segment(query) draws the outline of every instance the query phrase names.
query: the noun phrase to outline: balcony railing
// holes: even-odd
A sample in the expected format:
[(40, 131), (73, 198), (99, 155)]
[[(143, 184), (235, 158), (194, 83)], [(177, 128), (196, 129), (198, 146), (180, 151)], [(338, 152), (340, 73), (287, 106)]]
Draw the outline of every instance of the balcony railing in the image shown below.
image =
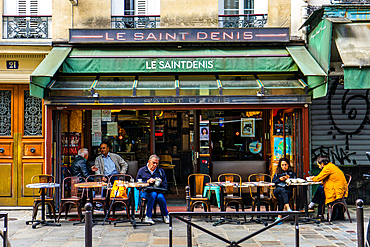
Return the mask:
[(160, 26), (160, 15), (126, 15), (124, 16), (112, 16), (111, 19), (111, 28), (117, 29), (140, 28), (159, 28)]
[(28, 16), (24, 15), (20, 16), (11, 16), (3, 15), (3, 38), (6, 39), (47, 39), (51, 38), (51, 26), (52, 16)]
[(260, 28), (265, 26), (267, 22), (267, 14), (245, 14), (241, 15), (219, 15), (219, 27), (224, 28), (243, 28), (256, 27)]
[(370, 0), (331, 0), (331, 4), (370, 4)]

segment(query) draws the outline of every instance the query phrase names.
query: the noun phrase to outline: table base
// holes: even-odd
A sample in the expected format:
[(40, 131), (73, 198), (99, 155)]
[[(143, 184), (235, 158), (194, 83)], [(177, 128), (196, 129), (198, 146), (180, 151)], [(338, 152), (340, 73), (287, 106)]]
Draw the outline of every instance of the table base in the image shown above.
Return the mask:
[(134, 228), (136, 228), (138, 224), (139, 225), (152, 225), (151, 223), (138, 221), (138, 222), (134, 219), (127, 219), (125, 220), (115, 221), (114, 224), (115, 227), (117, 223), (123, 223), (130, 222)]
[[(221, 224), (232, 223), (234, 222), (238, 224), (236, 225), (240, 225), (241, 223), (241, 221), (239, 220), (229, 218), (221, 217), (220, 219), (213, 224), (213, 226), (216, 226)], [(246, 222), (246, 218), (244, 215), (244, 219)], [(206, 221), (209, 222), (215, 222), (213, 221)]]
[[(315, 219), (305, 216), (305, 217), (302, 218), (304, 219), (298, 220), (298, 223), (316, 223), (318, 226), (321, 222), (322, 221)], [(291, 223), (293, 225), (294, 223), (295, 222)]]
[(59, 223), (55, 223), (51, 221), (41, 220), (32, 220), (30, 221), (26, 221), (26, 225), (30, 225), (28, 224), (32, 223), (32, 228), (35, 229), (36, 229), (37, 225), (48, 226), (61, 226), (61, 224)]

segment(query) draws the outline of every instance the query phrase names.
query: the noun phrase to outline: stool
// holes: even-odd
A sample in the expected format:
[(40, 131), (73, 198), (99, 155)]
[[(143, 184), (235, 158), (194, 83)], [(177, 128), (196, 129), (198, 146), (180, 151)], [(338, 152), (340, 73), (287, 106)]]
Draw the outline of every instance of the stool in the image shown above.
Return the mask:
[(205, 186), (204, 188), (203, 197), (207, 197), (207, 193), (208, 195), (209, 200), (211, 198), (211, 194), (214, 193), (215, 193), (216, 198), (218, 206), (219, 209), (220, 207), (220, 187), (218, 186)]

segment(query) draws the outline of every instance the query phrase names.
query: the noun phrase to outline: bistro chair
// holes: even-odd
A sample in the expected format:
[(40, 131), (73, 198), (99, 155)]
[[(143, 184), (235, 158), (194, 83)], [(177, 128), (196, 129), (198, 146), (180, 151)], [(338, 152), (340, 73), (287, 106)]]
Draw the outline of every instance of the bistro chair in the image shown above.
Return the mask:
[(75, 188), (75, 184), (85, 182), (85, 178), (81, 177), (77, 177), (73, 176), (75, 177), (67, 177), (63, 179), (62, 186), (62, 197), (60, 203), (58, 221), (59, 222), (63, 208), (65, 211), (65, 219), (67, 219), (68, 214), (70, 210), (72, 205), (76, 206), (77, 211), (79, 220), (81, 223), (82, 219), (82, 209), (81, 209), (83, 202), (83, 198), (85, 195), (85, 189), (80, 189), (76, 187)]
[[(172, 181), (167, 180), (168, 185), (170, 185), (176, 189), (176, 193), (178, 197), (179, 196), (176, 179), (175, 174), (175, 165), (173, 165), (172, 158), (170, 155), (159, 155), (160, 160), (159, 164), (162, 169), (167, 170), (172, 173)], [(173, 195), (173, 191), (171, 189), (172, 193)]]
[[(98, 187), (94, 188), (91, 188), (95, 194), (94, 193), (93, 202), (93, 206), (97, 207), (96, 206), (96, 204), (99, 203), (101, 204), (103, 208), (104, 214), (105, 216), (107, 214), (108, 202), (107, 190), (102, 187)], [(105, 175), (99, 174), (95, 175), (91, 175), (86, 178), (86, 181), (91, 181), (93, 177), (93, 181), (95, 182), (104, 182), (108, 183), (108, 189), (109, 187), (109, 177)]]
[(203, 196), (204, 188), (206, 186), (211, 186), (206, 184), (211, 182), (211, 178), (209, 175), (205, 174), (201, 174), (197, 173), (198, 174), (190, 174), (188, 177), (188, 185), (190, 188), (190, 211), (194, 211), (194, 208), (196, 204), (202, 204), (204, 207), (204, 211), (207, 212), (211, 212), (210, 204), (210, 200), (208, 196)]
[[(45, 199), (45, 205), (48, 205), (50, 218), (52, 217), (51, 212), (54, 216), (54, 220), (56, 221), (56, 216), (55, 211), (56, 213), (55, 204), (55, 199), (54, 201), (55, 195), (55, 188), (51, 188), (46, 190)], [(33, 189), (33, 197), (34, 201), (33, 206), (33, 213), (32, 220), (34, 221), (36, 218), (38, 210), (38, 207), (42, 205), (42, 201), (40, 195), (40, 190), (36, 191), (38, 189)], [(55, 183), (55, 179), (54, 176), (45, 174), (39, 174), (41, 175), (36, 175), (31, 178), (31, 183)]]
[(234, 186), (225, 186), (226, 197), (225, 195), (224, 198), (224, 204), (225, 208), (230, 204), (236, 204), (236, 211), (239, 211), (239, 204), (241, 207), (242, 211), (244, 211), (244, 205), (242, 197), (242, 188), (241, 190), (242, 183), (242, 179), (240, 175), (238, 174), (230, 173), (226, 173), (218, 176), (218, 182), (224, 182), (228, 181), (233, 184), (237, 184), (239, 186), (235, 189), (237, 189), (237, 193), (238, 194), (234, 195)]
[[(347, 186), (342, 198), (336, 200), (332, 202), (327, 204), (328, 206), (328, 221), (330, 225), (333, 211), (335, 205), (339, 205), (338, 206), (342, 205), (341, 209), (343, 209), (342, 213), (347, 212), (348, 220), (349, 218), (350, 223), (352, 223), (348, 209), (348, 207), (346, 201), (346, 200), (348, 196), (348, 189), (352, 178), (349, 174), (345, 174), (345, 177), (347, 182)], [(325, 205), (322, 206), (325, 207)]]
[[(260, 200), (261, 204), (264, 204), (266, 208), (266, 211), (273, 210), (274, 208), (274, 204), (273, 187), (271, 186), (265, 186), (260, 188)], [(272, 177), (268, 174), (259, 173), (255, 174), (251, 174), (248, 178), (248, 182), (266, 182), (271, 183), (272, 181)], [(249, 187), (250, 191), (250, 195), (252, 200), (252, 211), (256, 211), (255, 210), (257, 203), (257, 188), (255, 187)]]
[(129, 208), (129, 189), (128, 191), (126, 187), (117, 186), (118, 183), (123, 183), (126, 181), (131, 181), (129, 180), (133, 177), (127, 174), (118, 174), (114, 175), (109, 176), (109, 184), (113, 186), (109, 189), (109, 198), (110, 200), (108, 214), (109, 217), (110, 212), (113, 211), (113, 217), (115, 217), (115, 213), (116, 209), (115, 206), (119, 206), (120, 205), (125, 207), (127, 216), (128, 218), (130, 217)]

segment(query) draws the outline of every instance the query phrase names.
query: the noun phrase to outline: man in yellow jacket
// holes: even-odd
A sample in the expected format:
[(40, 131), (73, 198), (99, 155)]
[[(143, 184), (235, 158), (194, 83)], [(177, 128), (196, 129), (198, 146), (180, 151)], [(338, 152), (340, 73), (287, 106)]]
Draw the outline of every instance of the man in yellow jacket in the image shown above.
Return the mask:
[(348, 194), (347, 187), (347, 182), (345, 177), (343, 173), (337, 166), (330, 162), (329, 157), (325, 156), (319, 156), (317, 159), (317, 164), (321, 170), (321, 171), (318, 175), (313, 177), (312, 179), (315, 183), (320, 181), (324, 184), (318, 188), (312, 201), (309, 205), (309, 208), (313, 208), (316, 203), (318, 203), (318, 214), (321, 218), (323, 214), (322, 210), (324, 204), (327, 204), (342, 198), (344, 193)]

